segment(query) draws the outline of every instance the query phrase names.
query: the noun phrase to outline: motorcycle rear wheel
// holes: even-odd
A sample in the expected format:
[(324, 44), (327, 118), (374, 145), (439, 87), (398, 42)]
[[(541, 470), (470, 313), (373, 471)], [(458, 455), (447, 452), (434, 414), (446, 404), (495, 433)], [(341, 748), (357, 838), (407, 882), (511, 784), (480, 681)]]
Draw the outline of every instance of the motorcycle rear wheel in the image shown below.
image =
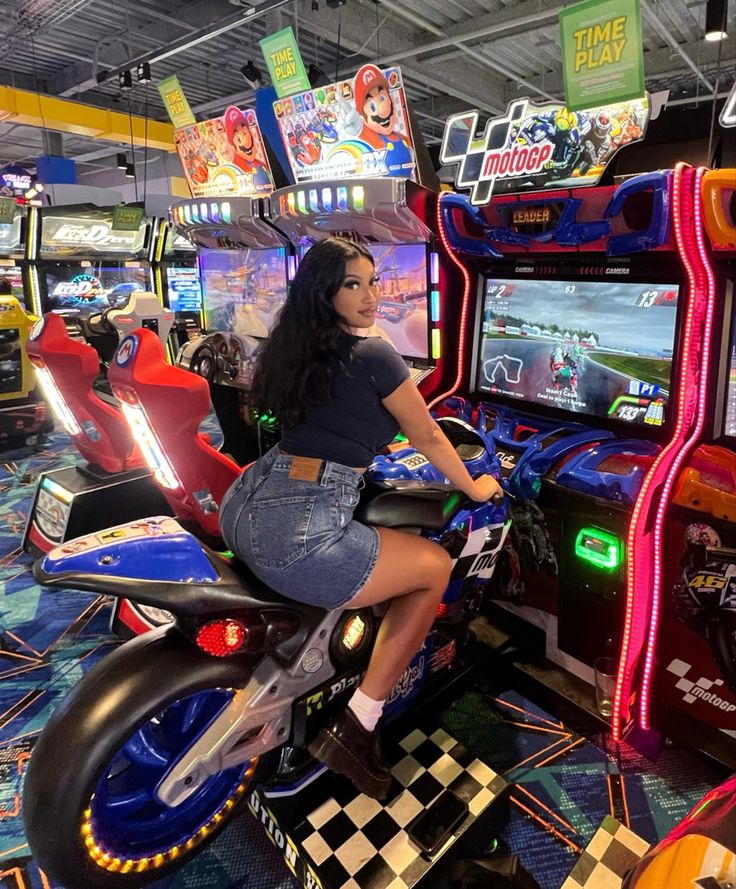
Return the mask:
[[(24, 821), (32, 852), (47, 875), (69, 889), (137, 889), (178, 869), (199, 853), (230, 821), (252, 786), (274, 769), (275, 757), (267, 755), (215, 774), (178, 807), (167, 807), (157, 800), (154, 789), (171, 766), (200, 735), (238, 690), (202, 675), (177, 678), (169, 672), (170, 693), (162, 697), (158, 683), (149, 681), (151, 689), (147, 695), (141, 669), (134, 707), (126, 694), (119, 694), (112, 704), (107, 699), (104, 728), (100, 731), (99, 719), (89, 719), (89, 711), (99, 704), (92, 698), (100, 693), (100, 683), (91, 683), (65, 701), (49, 722), (33, 752), (24, 789)], [(127, 666), (136, 671), (135, 654)]]

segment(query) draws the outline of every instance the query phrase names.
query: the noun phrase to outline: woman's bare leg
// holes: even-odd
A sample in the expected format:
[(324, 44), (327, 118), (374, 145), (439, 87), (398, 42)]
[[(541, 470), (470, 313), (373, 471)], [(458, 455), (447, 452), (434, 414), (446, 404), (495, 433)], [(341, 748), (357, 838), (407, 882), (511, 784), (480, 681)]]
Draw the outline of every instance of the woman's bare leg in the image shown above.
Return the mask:
[(437, 544), (419, 536), (385, 528), (379, 528), (380, 544), (378, 559), (366, 583), (350, 603), (350, 608), (361, 607), (391, 600), (387, 611), (382, 620), (367, 671), (360, 687), (364, 694), (376, 701), (385, 699), (420, 647), (435, 617), (438, 605), (448, 583), (451, 571), (451, 559), (446, 550)]

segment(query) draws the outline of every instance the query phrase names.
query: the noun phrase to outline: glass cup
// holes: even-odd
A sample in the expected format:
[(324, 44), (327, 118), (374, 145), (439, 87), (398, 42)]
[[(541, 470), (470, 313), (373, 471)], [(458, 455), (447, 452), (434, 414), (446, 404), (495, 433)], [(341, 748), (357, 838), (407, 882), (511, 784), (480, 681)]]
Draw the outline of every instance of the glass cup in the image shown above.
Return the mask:
[(612, 712), (612, 703), (614, 695), (617, 671), (617, 665), (614, 659), (607, 657), (602, 657), (595, 660), (594, 664), (596, 703), (599, 714), (604, 717), (609, 718)]

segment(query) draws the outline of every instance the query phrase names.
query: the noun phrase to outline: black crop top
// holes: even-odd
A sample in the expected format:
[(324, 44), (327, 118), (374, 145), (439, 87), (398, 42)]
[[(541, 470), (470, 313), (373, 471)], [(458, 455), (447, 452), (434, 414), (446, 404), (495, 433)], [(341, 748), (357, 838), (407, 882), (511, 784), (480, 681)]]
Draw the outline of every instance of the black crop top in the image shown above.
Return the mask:
[(287, 453), (330, 460), (351, 467), (360, 468), (369, 466), (374, 456), (394, 438), (399, 429), (398, 423), (380, 401), (391, 394), (410, 374), (403, 360), (389, 343), (379, 337), (359, 337), (344, 333), (340, 339), (338, 364), (333, 375), (333, 397), (318, 405), (307, 406), (303, 422), (299, 426), (284, 429), (280, 446)]

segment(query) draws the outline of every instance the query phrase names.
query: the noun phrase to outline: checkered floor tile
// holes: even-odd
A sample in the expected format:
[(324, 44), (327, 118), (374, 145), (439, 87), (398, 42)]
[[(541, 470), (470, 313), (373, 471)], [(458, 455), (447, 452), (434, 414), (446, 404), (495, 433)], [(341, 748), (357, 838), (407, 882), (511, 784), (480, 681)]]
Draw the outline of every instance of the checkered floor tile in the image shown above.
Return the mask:
[(504, 780), (443, 730), (439, 729), (429, 735), (417, 729), (399, 743), (398, 759), (391, 770), (395, 780), (389, 801), (382, 804), (364, 795), (352, 792), (349, 798), (328, 800), (310, 813), (294, 832), (294, 836), (316, 865), (324, 886), (330, 889), (405, 889), (414, 885), (432, 865), (410, 841), (404, 827), (447, 787), (467, 803), (470, 815), (461, 830), (466, 828), (507, 786)]
[(598, 830), (584, 851), (561, 889), (620, 889), (624, 876), (643, 856), (649, 848), (649, 844), (612, 817), (606, 816)]

